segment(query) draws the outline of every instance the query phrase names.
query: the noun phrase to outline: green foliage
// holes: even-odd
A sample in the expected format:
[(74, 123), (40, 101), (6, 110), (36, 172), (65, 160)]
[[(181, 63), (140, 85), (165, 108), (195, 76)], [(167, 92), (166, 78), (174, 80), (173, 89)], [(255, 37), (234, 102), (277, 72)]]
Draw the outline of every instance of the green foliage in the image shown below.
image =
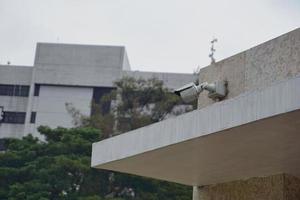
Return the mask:
[[(187, 105), (176, 95), (163, 86), (163, 82), (153, 78), (147, 80), (141, 79), (135, 79), (131, 77), (123, 77), (120, 81), (115, 82), (116, 90), (111, 93), (104, 96), (100, 101), (100, 105), (94, 104), (92, 106), (94, 113), (92, 117), (88, 118), (81, 117), (84, 126), (100, 128), (102, 130), (104, 138), (129, 131), (135, 129), (160, 121), (171, 115), (177, 115), (195, 108), (196, 106), (196, 102), (192, 105)], [(111, 101), (116, 102), (112, 108), (112, 112), (106, 113), (102, 112), (104, 106), (111, 102)]]
[[(137, 80), (130, 77), (125, 77), (115, 83), (117, 89), (110, 94), (104, 96), (100, 102), (100, 105), (92, 105), (95, 111), (93, 116), (88, 119), (84, 124), (87, 126), (100, 128), (103, 132), (104, 138), (129, 131), (141, 127), (160, 121), (171, 115), (177, 115), (191, 110), (196, 107), (196, 102), (192, 105), (186, 105), (178, 96), (171, 93), (168, 89), (164, 87), (162, 82), (154, 78), (146, 80), (140, 79)], [(114, 173), (114, 179), (111, 183), (111, 191), (115, 193), (113, 196), (120, 194), (122, 189), (127, 188), (133, 188), (135, 192), (135, 199), (142, 200), (186, 200), (191, 199), (191, 187), (150, 179), (119, 173)], [(103, 113), (102, 106), (115, 99), (116, 103), (112, 113)], [(175, 109), (177, 105), (180, 109)]]
[(192, 189), (191, 187), (173, 183), (146, 178), (127, 174), (119, 173), (115, 173), (115, 183), (119, 188), (129, 187), (133, 188), (136, 194), (135, 199), (140, 200), (162, 200), (160, 199), (167, 200), (191, 200), (192, 194)]
[(163, 83), (155, 79), (144, 80), (142, 79), (136, 80), (133, 78), (126, 77), (116, 83), (119, 93), (118, 93), (121, 99), (120, 103), (118, 105), (117, 110), (118, 132), (124, 132), (148, 125), (152, 123), (157, 122), (164, 119), (168, 114), (172, 112), (173, 107), (180, 102), (180, 98), (177, 96), (170, 93), (167, 89), (163, 87)]
[(21, 199), (35, 200), (40, 199), (53, 199), (57, 200), (64, 199), (100, 199), (101, 195), (107, 192), (107, 173), (100, 170), (90, 169), (91, 143), (99, 140), (99, 130), (91, 128), (81, 128), (67, 129), (63, 128), (51, 129), (47, 127), (40, 127), (39, 130), (41, 134), (45, 136), (46, 142), (42, 142), (34, 138), (30, 135), (21, 139), (6, 139), (7, 150), (0, 154), (0, 199), (18, 200)]

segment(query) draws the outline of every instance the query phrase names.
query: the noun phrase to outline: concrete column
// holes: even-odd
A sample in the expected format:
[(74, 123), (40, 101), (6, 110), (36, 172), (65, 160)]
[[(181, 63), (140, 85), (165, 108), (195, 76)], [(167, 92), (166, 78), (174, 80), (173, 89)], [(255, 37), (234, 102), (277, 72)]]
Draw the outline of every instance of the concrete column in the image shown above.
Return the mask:
[(204, 197), (200, 195), (202, 195), (201, 191), (201, 187), (197, 186), (193, 186), (193, 200), (202, 200), (203, 198)]
[(35, 80), (36, 67), (34, 66), (32, 70), (32, 74), (30, 87), (29, 92), (28, 100), (26, 112), (25, 123), (24, 129), (23, 136), (27, 136), (30, 132), (30, 121), (32, 109), (33, 100), (34, 96)]
[(205, 186), (201, 187), (193, 187), (193, 200), (259, 200), (300, 200), (300, 179), (296, 177), (290, 175), (284, 174), (275, 175), (266, 177), (257, 177), (244, 180), (240, 180), (231, 182)]

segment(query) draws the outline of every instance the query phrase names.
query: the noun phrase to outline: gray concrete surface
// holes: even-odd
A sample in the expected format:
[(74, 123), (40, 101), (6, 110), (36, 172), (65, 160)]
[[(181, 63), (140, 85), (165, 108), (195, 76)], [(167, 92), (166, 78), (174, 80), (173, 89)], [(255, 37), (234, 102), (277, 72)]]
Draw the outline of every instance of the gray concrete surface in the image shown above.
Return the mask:
[(94, 45), (71, 44), (53, 43), (38, 43), (37, 46), (35, 61), (34, 65), (39, 65), (43, 66), (47, 65), (54, 66), (52, 65), (74, 66), (78, 65), (85, 66), (104, 66), (106, 67), (123, 69), (123, 65), (125, 54), (125, 46), (116, 46)]
[(300, 138), (299, 132), (300, 128), (300, 77), (286, 80), (263, 89), (246, 92), (238, 96), (177, 117), (173, 118), (111, 138), (93, 144), (91, 167), (118, 171), (171, 181), (191, 185), (204, 185), (223, 182), (251, 177), (270, 175), (278, 173), (288, 173), (300, 177), (300, 148), (299, 144)]
[(30, 85), (32, 73), (32, 67), (28, 66), (23, 66), (5, 65), (0, 65), (0, 84), (13, 84), (26, 85)]
[(136, 79), (145, 79), (156, 78), (162, 81), (163, 81), (165, 87), (169, 88), (170, 89), (176, 89), (186, 84), (191, 82), (195, 82), (198, 78), (196, 74), (191, 74), (175, 73), (155, 72), (132, 71), (123, 71), (122, 74), (122, 76), (134, 77)]
[[(32, 74), (32, 67), (24, 66), (4, 65), (0, 65), (0, 84), (19, 85), (30, 85)], [(0, 96), (0, 106), (4, 106), (4, 111), (9, 111), (26, 112), (26, 110), (28, 103), (28, 98), (26, 97), (14, 96)], [(0, 138), (5, 137), (9, 137), (9, 136), (13, 137), (20, 138), (23, 136), (24, 128), (24, 124), (1, 124), (0, 122)]]
[(55, 128), (59, 126), (69, 128), (74, 127), (72, 115), (67, 111), (66, 107), (66, 103), (69, 103), (82, 114), (86, 116), (90, 115), (91, 110), (90, 106), (93, 92), (93, 88), (83, 87), (67, 87), (59, 86), (61, 87), (53, 86), (46, 86), (42, 85), (40, 89), (40, 95), (34, 98), (32, 110), (37, 112), (36, 122), (35, 123), (28, 132), (33, 134), (35, 136), (39, 136), (37, 128), (42, 125), (46, 125), (52, 128)]
[(113, 82), (117, 79), (119, 79), (123, 68), (123, 64), (126, 64), (125, 68), (130, 68), (129, 64), (128, 64), (124, 47), (112, 46), (77, 45), (67, 44), (58, 44), (38, 43), (37, 46), (35, 63), (34, 64), (37, 69), (35, 83), (45, 84), (66, 85), (89, 86), (99, 85), (109, 87), (113, 86)]
[[(250, 90), (253, 90), (268, 86), (279, 81), (291, 78), (300, 75), (300, 28), (295, 30), (245, 51), (220, 61), (214, 64), (201, 69), (199, 78), (201, 82), (210, 82), (218, 80), (227, 80), (229, 91), (227, 99), (232, 98), (240, 94)], [(203, 92), (199, 97), (198, 106), (199, 109), (214, 103), (214, 101), (207, 97), (207, 93)]]
[(0, 126), (0, 138), (22, 138), (23, 136), (24, 126), (26, 125), (22, 124), (14, 124), (14, 125), (2, 123)]

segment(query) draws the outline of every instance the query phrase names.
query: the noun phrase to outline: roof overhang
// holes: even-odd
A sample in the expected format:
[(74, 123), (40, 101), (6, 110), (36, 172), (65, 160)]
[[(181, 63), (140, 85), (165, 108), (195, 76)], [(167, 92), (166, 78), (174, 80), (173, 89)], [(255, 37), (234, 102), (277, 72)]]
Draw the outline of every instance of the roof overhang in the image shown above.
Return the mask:
[(191, 185), (206, 185), (259, 176), (265, 176), (280, 173), (287, 173), (300, 177), (300, 76), (260, 90), (247, 92), (237, 97), (217, 103), (207, 107), (145, 127), (105, 140), (93, 144), (92, 157), (92, 167), (122, 172)]

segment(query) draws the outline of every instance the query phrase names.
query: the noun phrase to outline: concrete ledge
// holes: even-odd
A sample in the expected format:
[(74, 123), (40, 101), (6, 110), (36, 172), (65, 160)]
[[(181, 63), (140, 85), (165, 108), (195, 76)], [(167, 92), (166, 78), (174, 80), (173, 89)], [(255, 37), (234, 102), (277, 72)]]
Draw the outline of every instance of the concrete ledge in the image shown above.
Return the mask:
[(300, 176), (300, 144), (300, 134), (297, 134), (300, 129), (300, 76), (260, 90), (247, 92), (234, 98), (214, 104), (210, 106), (170, 119), (145, 127), (93, 144), (92, 157), (92, 167), (114, 170), (176, 182), (191, 185), (199, 185), (230, 181), (243, 178), (284, 172)]

